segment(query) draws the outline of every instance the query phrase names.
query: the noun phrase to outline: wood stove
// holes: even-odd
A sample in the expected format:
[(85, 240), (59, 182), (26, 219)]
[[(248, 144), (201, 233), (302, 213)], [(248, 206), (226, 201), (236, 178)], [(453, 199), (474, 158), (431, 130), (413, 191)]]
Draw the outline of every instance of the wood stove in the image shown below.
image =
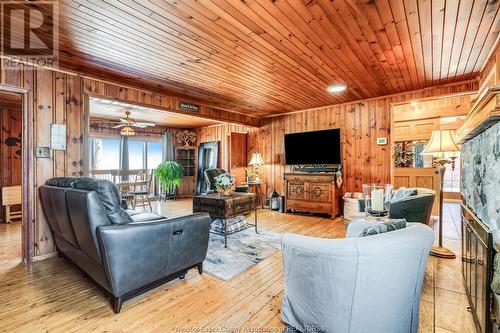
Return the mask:
[(463, 204), (461, 209), (462, 217), (462, 271), (467, 295), (477, 331), (483, 333), (492, 332), (494, 319), (492, 313), (492, 292), (490, 287), (493, 273), (493, 261), (495, 252), (493, 246), (493, 242), (491, 230), (477, 218), (473, 212)]

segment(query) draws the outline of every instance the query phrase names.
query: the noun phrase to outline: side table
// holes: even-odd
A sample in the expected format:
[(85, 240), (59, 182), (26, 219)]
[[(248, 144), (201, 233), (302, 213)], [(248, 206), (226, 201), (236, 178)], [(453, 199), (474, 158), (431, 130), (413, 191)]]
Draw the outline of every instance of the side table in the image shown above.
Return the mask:
[[(193, 198), (193, 212), (206, 212), (213, 218), (217, 218), (222, 219), (224, 231), (220, 233), (211, 230), (211, 232), (219, 235), (224, 236), (224, 244), (227, 248), (227, 236), (254, 226), (255, 232), (258, 233), (257, 224), (257, 214), (256, 195), (253, 193), (244, 193), (236, 192), (229, 196), (222, 196), (218, 193), (214, 193), (203, 195), (198, 195)], [(250, 213), (250, 212), (254, 211), (254, 224), (248, 223), (247, 224), (246, 228), (241, 229), (228, 233), (227, 228), (227, 219), (239, 215)]]
[(246, 185), (250, 188), (248, 189), (253, 189), (255, 194), (256, 195), (258, 204), (262, 207), (260, 208), (264, 208), (264, 198), (262, 194), (262, 186), (263, 182), (259, 181), (260, 182), (249, 182), (241, 183), (241, 185)]

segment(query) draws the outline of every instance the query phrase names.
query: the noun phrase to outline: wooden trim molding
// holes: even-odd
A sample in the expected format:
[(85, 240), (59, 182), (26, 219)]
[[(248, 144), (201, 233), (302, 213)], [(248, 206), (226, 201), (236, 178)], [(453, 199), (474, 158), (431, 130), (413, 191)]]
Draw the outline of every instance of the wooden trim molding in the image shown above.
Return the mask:
[(34, 122), (33, 111), (33, 99), (32, 90), (15, 86), (4, 84), (0, 84), (0, 92), (22, 95), (22, 170), (22, 208), (21, 233), (21, 255), (24, 263), (30, 263), (33, 261), (34, 249), (34, 243), (33, 239), (34, 231), (35, 216), (34, 205), (35, 201), (34, 188), (34, 172), (33, 153), (34, 149), (33, 144), (33, 126)]
[(462, 143), (463, 143), (473, 138), (491, 126), (498, 121), (500, 121), (500, 84), (487, 89), (474, 104), (471, 109), (464, 123), (456, 132), (457, 139)]

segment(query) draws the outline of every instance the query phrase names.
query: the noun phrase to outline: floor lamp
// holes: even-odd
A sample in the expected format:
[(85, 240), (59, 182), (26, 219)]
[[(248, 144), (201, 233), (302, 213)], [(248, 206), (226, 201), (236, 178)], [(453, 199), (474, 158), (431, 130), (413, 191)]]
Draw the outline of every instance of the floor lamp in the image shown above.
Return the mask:
[(423, 150), (421, 154), (426, 155), (433, 155), (433, 166), (439, 174), (440, 178), (439, 205), (440, 210), (439, 215), (439, 237), (438, 246), (433, 246), (430, 254), (433, 256), (443, 258), (452, 259), (456, 257), (452, 251), (444, 247), (443, 246), (443, 192), (444, 176), (446, 169), (446, 164), (450, 164), (454, 170), (456, 157), (452, 157), (448, 159), (444, 157), (444, 153), (453, 153), (459, 151), (455, 139), (454, 132), (450, 130), (437, 130), (432, 132), (430, 141)]

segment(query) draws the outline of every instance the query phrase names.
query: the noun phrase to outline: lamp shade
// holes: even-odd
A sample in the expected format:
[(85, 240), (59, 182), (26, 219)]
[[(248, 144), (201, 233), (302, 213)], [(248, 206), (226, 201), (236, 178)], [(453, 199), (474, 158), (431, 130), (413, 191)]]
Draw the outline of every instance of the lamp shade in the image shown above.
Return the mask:
[(257, 165), (261, 165), (265, 164), (265, 163), (260, 153), (253, 153), (249, 163), (249, 165), (255, 166)]
[(421, 154), (426, 155), (436, 155), (440, 153), (449, 152), (454, 152), (459, 151), (456, 141), (454, 133), (452, 130), (436, 130), (432, 132), (430, 141), (423, 150)]

